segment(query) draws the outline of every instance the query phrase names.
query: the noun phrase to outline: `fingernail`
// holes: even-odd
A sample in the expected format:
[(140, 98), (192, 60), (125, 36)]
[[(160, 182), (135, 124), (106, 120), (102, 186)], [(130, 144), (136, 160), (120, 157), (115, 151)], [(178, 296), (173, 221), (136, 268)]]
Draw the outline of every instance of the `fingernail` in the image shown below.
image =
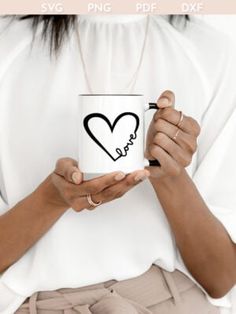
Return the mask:
[(144, 174), (140, 175), (140, 174), (136, 176), (135, 177), (134, 179), (136, 182), (141, 181), (145, 181), (143, 180), (147, 179), (147, 175), (142, 175)]
[(168, 106), (170, 104), (170, 100), (166, 97), (161, 97), (158, 101), (158, 107), (160, 107), (160, 108)]
[(124, 179), (125, 178), (125, 174), (121, 172), (122, 173), (118, 173), (115, 177), (115, 180), (118, 181), (120, 181)]
[(72, 180), (75, 184), (79, 184), (81, 181), (81, 174), (78, 172), (74, 172), (72, 175)]

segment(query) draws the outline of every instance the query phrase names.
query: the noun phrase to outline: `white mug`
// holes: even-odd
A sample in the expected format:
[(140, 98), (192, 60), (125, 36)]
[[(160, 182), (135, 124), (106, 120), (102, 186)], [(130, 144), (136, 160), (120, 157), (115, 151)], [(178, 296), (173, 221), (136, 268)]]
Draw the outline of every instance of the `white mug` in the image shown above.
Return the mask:
[(159, 161), (149, 161), (144, 158), (144, 115), (146, 110), (153, 109), (159, 109), (155, 103), (144, 104), (143, 95), (113, 94), (83, 94), (79, 96), (79, 119), (78, 123), (79, 131), (79, 149), (78, 156), (80, 169), (83, 173), (102, 174), (117, 171), (122, 171), (125, 173), (129, 173), (147, 166), (159, 166)]

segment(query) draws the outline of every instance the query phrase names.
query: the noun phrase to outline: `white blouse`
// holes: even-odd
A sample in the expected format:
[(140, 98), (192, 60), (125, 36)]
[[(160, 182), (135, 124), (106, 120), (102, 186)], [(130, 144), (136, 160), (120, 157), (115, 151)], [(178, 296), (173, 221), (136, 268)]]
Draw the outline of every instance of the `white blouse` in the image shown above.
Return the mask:
[[(120, 199), (101, 206), (96, 210), (77, 213), (70, 208), (41, 239), (16, 262), (3, 273), (0, 279), (0, 314), (12, 314), (27, 297), (36, 291), (56, 289), (64, 287), (80, 287), (112, 279), (121, 280), (140, 275), (154, 263), (170, 271), (178, 268), (192, 278), (181, 259), (166, 217), (148, 179)], [(32, 33), (29, 21), (14, 21), (10, 24), (7, 18), (1, 18), (0, 27), (0, 214), (4, 213), (36, 188), (54, 168), (56, 159), (67, 156), (77, 159), (78, 144), (77, 137), (77, 124), (78, 94), (88, 92), (83, 72), (75, 32), (66, 42), (58, 59), (50, 58), (48, 46), (42, 43), (39, 28), (32, 46)], [(234, 85), (236, 69), (231, 46), (227, 39), (196, 19), (192, 19), (184, 30), (179, 30), (170, 25), (165, 17), (152, 16), (143, 61), (134, 92), (144, 94), (146, 101), (155, 102), (160, 93), (169, 88), (176, 93), (176, 108), (198, 120), (202, 127), (198, 151), (188, 171), (214, 215), (222, 222), (232, 239), (236, 243), (236, 198), (235, 194), (236, 160), (236, 109), (236, 89)], [(95, 93), (125, 93), (124, 88), (130, 80), (137, 66), (145, 32), (146, 16), (79, 16), (81, 42), (89, 77)], [(224, 307), (230, 307), (230, 294), (226, 298), (210, 301)], [(149, 113), (146, 123), (147, 127), (153, 113)]]

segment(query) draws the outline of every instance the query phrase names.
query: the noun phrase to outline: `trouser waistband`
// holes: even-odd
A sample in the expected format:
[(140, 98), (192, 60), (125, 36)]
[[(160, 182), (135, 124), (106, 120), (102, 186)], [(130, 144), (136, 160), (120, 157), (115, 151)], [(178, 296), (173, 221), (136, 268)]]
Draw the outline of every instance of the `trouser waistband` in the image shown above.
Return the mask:
[(181, 314), (181, 292), (185, 291), (194, 286), (193, 282), (179, 271), (175, 271), (171, 273), (164, 270), (153, 264), (148, 271), (137, 277), (120, 281), (112, 280), (105, 282), (75, 289), (71, 288), (61, 289), (53, 291), (48, 291), (38, 292), (32, 295), (27, 302), (21, 306), (21, 309), (29, 309), (29, 314), (36, 314), (41, 311), (45, 310), (52, 311), (62, 311), (66, 314), (70, 314), (76, 312), (82, 314), (110, 314), (114, 313), (135, 314), (149, 314), (152, 312), (147, 308), (152, 306), (168, 299), (173, 298), (176, 308), (176, 313)]

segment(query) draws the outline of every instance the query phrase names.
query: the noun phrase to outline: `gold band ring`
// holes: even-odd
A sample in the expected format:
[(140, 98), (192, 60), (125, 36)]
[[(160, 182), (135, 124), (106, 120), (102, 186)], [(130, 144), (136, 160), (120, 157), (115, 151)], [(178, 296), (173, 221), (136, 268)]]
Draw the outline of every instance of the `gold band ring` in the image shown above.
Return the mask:
[(179, 121), (176, 126), (179, 127), (180, 127), (182, 122), (184, 118), (184, 116), (182, 112), (183, 111), (179, 111), (180, 115), (180, 117)]
[(93, 209), (98, 206), (102, 204), (102, 201), (96, 202), (93, 201), (91, 195), (92, 194), (87, 194), (87, 196), (86, 197), (89, 204), (89, 205), (93, 207)]
[(180, 131), (180, 130), (179, 128), (173, 138), (174, 141), (176, 141), (178, 135)]

